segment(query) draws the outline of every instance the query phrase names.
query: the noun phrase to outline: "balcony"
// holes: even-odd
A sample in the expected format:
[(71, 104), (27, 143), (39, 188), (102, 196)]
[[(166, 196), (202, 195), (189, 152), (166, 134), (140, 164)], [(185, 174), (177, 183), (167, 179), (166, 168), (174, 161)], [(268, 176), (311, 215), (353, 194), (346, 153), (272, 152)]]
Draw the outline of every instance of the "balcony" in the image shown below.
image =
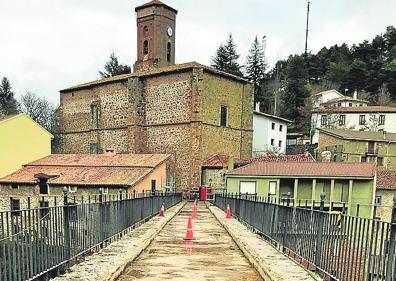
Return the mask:
[(377, 156), (378, 154), (378, 148), (368, 148), (366, 152), (366, 156)]

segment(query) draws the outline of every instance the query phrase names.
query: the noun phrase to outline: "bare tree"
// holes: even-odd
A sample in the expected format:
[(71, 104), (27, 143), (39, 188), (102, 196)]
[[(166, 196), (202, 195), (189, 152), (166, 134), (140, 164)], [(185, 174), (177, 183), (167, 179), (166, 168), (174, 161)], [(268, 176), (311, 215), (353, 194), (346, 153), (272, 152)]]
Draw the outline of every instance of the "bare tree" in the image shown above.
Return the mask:
[(53, 104), (48, 101), (45, 97), (41, 97), (31, 92), (26, 92), (20, 99), (21, 108), (22, 112), (26, 113), (28, 115), (35, 121), (52, 133), (56, 133), (58, 125), (57, 110)]

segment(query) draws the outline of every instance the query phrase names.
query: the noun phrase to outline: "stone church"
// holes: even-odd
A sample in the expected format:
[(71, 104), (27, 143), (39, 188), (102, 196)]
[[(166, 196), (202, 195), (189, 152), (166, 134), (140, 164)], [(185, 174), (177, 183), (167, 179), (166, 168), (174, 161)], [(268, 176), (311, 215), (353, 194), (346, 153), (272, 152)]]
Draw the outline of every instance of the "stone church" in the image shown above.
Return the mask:
[(113, 151), (117, 153), (165, 153), (174, 155), (170, 164), (177, 190), (186, 192), (201, 184), (201, 164), (210, 156), (219, 153), (238, 159), (250, 157), (252, 144), (253, 86), (248, 80), (216, 70), (210, 67), (194, 62), (175, 65), (176, 21), (177, 10), (156, 0), (135, 8), (137, 19), (137, 59), (133, 73), (111, 77), (74, 86), (60, 91), (60, 133), (59, 153), (103, 153), (107, 151)]

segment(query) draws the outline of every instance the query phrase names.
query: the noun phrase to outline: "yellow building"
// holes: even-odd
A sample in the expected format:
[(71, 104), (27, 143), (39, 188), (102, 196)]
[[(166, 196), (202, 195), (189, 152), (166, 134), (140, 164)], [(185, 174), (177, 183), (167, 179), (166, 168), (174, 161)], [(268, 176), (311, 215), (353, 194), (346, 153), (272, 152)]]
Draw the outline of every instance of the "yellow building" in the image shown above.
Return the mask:
[(33, 120), (26, 114), (22, 113), (22, 114), (2, 116), (0, 118), (0, 178), (5, 176), (21, 168), (23, 165), (51, 154), (51, 141), (54, 136)]

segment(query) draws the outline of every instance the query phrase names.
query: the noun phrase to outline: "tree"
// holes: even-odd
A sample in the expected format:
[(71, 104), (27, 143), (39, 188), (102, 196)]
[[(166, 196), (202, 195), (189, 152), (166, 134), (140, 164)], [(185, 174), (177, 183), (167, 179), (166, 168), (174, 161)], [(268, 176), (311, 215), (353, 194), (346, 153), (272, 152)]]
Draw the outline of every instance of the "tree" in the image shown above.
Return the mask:
[(219, 70), (238, 76), (242, 76), (241, 67), (238, 62), (240, 56), (236, 50), (236, 46), (233, 40), (232, 34), (230, 34), (225, 44), (221, 43), (215, 54), (212, 58), (211, 66)]
[(19, 109), (19, 105), (14, 96), (15, 95), (12, 89), (11, 85), (9, 81), (6, 77), (3, 77), (1, 81), (0, 90), (0, 116), (3, 115), (15, 114), (18, 113)]
[(263, 81), (265, 76), (265, 72), (267, 65), (264, 50), (262, 44), (258, 40), (257, 36), (256, 36), (251, 48), (247, 57), (246, 68), (246, 73), (248, 78), (253, 82), (254, 86), (254, 103), (263, 101), (263, 97), (260, 96), (260, 89), (263, 85)]
[(36, 122), (49, 131), (54, 134), (57, 133), (58, 125), (58, 121), (57, 110), (54, 105), (49, 102), (45, 97), (40, 97), (33, 93), (28, 92), (20, 98), (21, 110), (29, 116)]
[(104, 70), (105, 71), (99, 71), (99, 73), (102, 78), (106, 78), (123, 74), (126, 74), (131, 73), (131, 67), (127, 65), (125, 65), (119, 64), (118, 59), (114, 53), (115, 52), (111, 52), (109, 60), (105, 63)]
[(282, 116), (291, 120), (296, 120), (299, 116), (298, 108), (304, 106), (307, 97), (309, 97), (309, 93), (305, 86), (307, 83), (308, 78), (308, 74), (303, 56), (291, 56), (288, 60), (286, 71), (286, 88), (281, 100), (282, 112)]

